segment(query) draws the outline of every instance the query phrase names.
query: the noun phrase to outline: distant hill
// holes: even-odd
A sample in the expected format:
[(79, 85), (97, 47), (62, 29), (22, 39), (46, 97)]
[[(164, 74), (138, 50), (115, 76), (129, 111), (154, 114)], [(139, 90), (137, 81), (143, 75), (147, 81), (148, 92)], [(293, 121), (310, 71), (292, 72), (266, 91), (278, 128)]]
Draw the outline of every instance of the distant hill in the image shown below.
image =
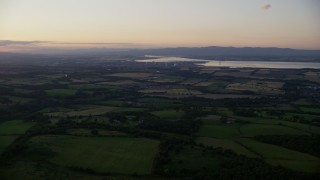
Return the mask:
[[(271, 48), (249, 47), (235, 48), (237, 47), (225, 47), (211, 46), (209, 47), (189, 47), (169, 48), (147, 49), (121, 49), (99, 48), (66, 49), (47, 49), (40, 52), (32, 54), (8, 53), (0, 52), (0, 63), (7, 61), (11, 62), (22, 61), (29, 59), (37, 60), (41, 61), (49, 59), (55, 59), (60, 56), (67, 56), (69, 59), (73, 56), (78, 56), (83, 58), (94, 57), (107, 57), (111, 56), (120, 57), (131, 57), (148, 55), (161, 56), (174, 56), (188, 58), (212, 60), (244, 60), (267, 61), (285, 61), (320, 62), (320, 50), (304, 50), (284, 48)], [(65, 57), (59, 59), (65, 59)]]
[(126, 53), (129, 55), (144, 55), (167, 56), (175, 56), (191, 58), (210, 59), (231, 59), (238, 60), (236, 59), (259, 60), (259, 59), (266, 60), (264, 59), (271, 60), (285, 60), (290, 61), (288, 60), (301, 61), (320, 61), (320, 50), (303, 50), (284, 48), (270, 48), (248, 47), (239, 48), (233, 47), (225, 47), (211, 46), (209, 47), (189, 48), (185, 47), (175, 48), (151, 49), (139, 50), (133, 50), (122, 52), (120, 53)]

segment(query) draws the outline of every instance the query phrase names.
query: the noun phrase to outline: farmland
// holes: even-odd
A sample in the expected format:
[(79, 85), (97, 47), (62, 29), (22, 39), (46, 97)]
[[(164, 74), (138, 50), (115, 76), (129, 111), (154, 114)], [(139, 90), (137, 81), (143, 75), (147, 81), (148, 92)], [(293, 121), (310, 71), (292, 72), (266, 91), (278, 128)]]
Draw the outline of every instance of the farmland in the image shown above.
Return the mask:
[(2, 153), (18, 136), (23, 134), (34, 125), (34, 123), (26, 122), (24, 122), (20, 120), (10, 120), (12, 121), (8, 121), (0, 123), (0, 153)]
[(217, 68), (198, 66), (190, 62), (181, 63), (140, 63), (123, 57), (127, 60), (94, 61), (88, 64), (80, 61), (76, 69), (72, 62), (54, 63), (43, 71), (42, 63), (32, 66), (22, 66), (23, 73), (14, 66), (6, 66), (14, 74), (4, 74), (4, 80), (0, 81), (0, 115), (0, 179), (131, 179), (236, 179), (234, 175), (256, 179), (318, 179), (320, 169), (320, 151), (318, 147), (320, 131), (320, 85), (317, 79), (319, 70), (300, 69), (296, 70), (282, 69), (233, 68), (221, 67)]
[(43, 145), (55, 153), (56, 155), (48, 160), (61, 166), (70, 167), (88, 168), (97, 172), (104, 173), (143, 174), (151, 174), (153, 159), (157, 152), (157, 147), (159, 143), (156, 141), (147, 139), (139, 138), (113, 137), (100, 138), (100, 137), (93, 138), (65, 136), (39, 136), (31, 139), (30, 144), (31, 148)]
[(24, 122), (20, 120), (10, 120), (12, 121), (8, 121), (0, 123), (0, 135), (14, 135), (24, 134), (29, 128), (33, 126), (34, 123), (30, 122)]

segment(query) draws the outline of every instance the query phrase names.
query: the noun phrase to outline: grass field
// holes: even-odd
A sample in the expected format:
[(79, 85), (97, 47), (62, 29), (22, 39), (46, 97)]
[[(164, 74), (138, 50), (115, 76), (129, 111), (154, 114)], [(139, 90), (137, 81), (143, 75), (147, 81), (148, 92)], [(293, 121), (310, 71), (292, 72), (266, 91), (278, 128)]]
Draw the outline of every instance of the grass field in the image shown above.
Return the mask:
[(150, 113), (154, 115), (155, 115), (161, 118), (176, 120), (180, 119), (183, 115), (184, 113), (182, 111), (170, 110), (165, 110), (161, 111), (154, 111)]
[[(280, 165), (286, 168), (299, 171), (308, 172), (318, 172), (320, 167), (320, 159), (311, 155), (291, 150), (278, 146), (258, 142), (252, 139), (242, 138), (240, 137), (253, 137), (259, 135), (279, 135), (277, 134), (286, 135), (310, 135), (311, 126), (298, 123), (277, 120), (267, 119), (259, 120), (260, 125), (256, 123), (248, 124), (224, 124), (219, 120), (219, 116), (213, 115), (202, 118), (203, 124), (198, 133), (199, 138), (197, 139), (197, 143), (201, 143), (207, 146), (218, 147), (231, 150), (238, 154), (244, 155), (248, 157), (260, 157), (270, 164), (275, 165)], [(252, 122), (257, 122), (256, 118), (249, 118), (243, 117), (243, 120), (249, 120)], [(227, 110), (223, 113), (230, 115)], [(239, 116), (234, 118), (239, 119)], [(278, 123), (284, 124), (282, 126)]]
[(120, 77), (124, 78), (137, 79), (144, 79), (149, 77), (153, 75), (150, 73), (114, 73), (116, 74), (112, 74), (109, 76)]
[(303, 131), (299, 130), (298, 130), (284, 126), (277, 125), (259, 124), (246, 124), (248, 125), (241, 126), (240, 129), (243, 135), (251, 137), (259, 135), (286, 135), (284, 134), (293, 135), (307, 135), (309, 134)]
[[(66, 132), (71, 135), (82, 136), (94, 136), (92, 135), (92, 131), (91, 129), (87, 129), (81, 128), (83, 129), (70, 129)], [(102, 130), (98, 130), (99, 137), (100, 136), (124, 136), (128, 134), (122, 133), (124, 132), (114, 131)]]
[(17, 136), (0, 136), (0, 154), (5, 150), (7, 146), (8, 146), (15, 140)]
[(227, 88), (228, 89), (232, 90), (247, 91), (251, 91), (256, 93), (269, 94), (281, 94), (282, 92), (280, 89), (283, 87), (284, 83), (280, 82), (261, 81), (249, 81), (245, 83), (239, 83), (229, 84)]
[(30, 90), (19, 88), (15, 88), (14, 91), (16, 93), (24, 94), (28, 94), (32, 92), (32, 90)]
[(84, 90), (99, 89), (105, 89), (114, 90), (119, 89), (115, 86), (106, 85), (90, 84), (80, 84), (78, 85), (72, 85), (68, 86), (72, 89), (75, 89), (80, 90), (78, 89)]
[(202, 81), (200, 80), (202, 79), (195, 79), (192, 78), (185, 80), (179, 84), (186, 85), (191, 85), (196, 84)]
[(75, 95), (75, 94), (77, 90), (73, 89), (52, 89), (50, 90), (46, 90), (46, 93), (50, 96), (55, 96), (62, 97), (71, 96)]
[(298, 108), (302, 111), (308, 113), (313, 113), (320, 114), (320, 108), (314, 108), (300, 107), (302, 108)]
[(301, 98), (302, 99), (299, 99), (293, 102), (293, 104), (298, 105), (302, 105), (300, 106), (307, 105), (313, 105), (313, 104), (310, 100)]
[(118, 109), (118, 107), (100, 106), (97, 106), (86, 109), (76, 110), (66, 112), (62, 111), (63, 112), (57, 112), (47, 113), (47, 115), (50, 115), (56, 117), (74, 116), (88, 116), (92, 115), (93, 116), (98, 115), (102, 115), (108, 112), (110, 112), (114, 110)]
[(309, 172), (319, 172), (320, 168), (320, 159), (311, 155), (291, 150), (278, 146), (263, 143), (255, 141), (251, 139), (246, 139), (242, 138), (244, 139), (239, 140), (239, 142), (253, 151), (254, 151), (261, 155), (265, 160), (271, 164), (276, 165), (280, 165), (293, 170)]
[(10, 80), (6, 82), (6, 84), (13, 85), (41, 85), (47, 83), (48, 83), (52, 82), (46, 79), (32, 78), (13, 78), (15, 79), (10, 79)]
[(116, 112), (120, 113), (123, 112), (139, 112), (147, 110), (145, 108), (141, 108), (127, 107), (120, 107), (122, 108), (118, 108), (115, 110), (113, 111)]
[(221, 124), (221, 116), (215, 115), (208, 115), (202, 118), (201, 119), (202, 123), (206, 125), (217, 125)]
[(0, 123), (0, 135), (16, 135), (23, 134), (30, 128), (35, 124), (30, 122), (25, 122), (21, 120), (13, 120), (11, 121), (7, 121)]
[(209, 169), (213, 169), (219, 166), (220, 160), (218, 157), (214, 156), (203, 156), (202, 151), (199, 149), (195, 149), (190, 147), (186, 147), (181, 150), (178, 154), (173, 154), (172, 156), (172, 160), (171, 167), (168, 167), (168, 169), (173, 169), (177, 171), (181, 170), (182, 169), (193, 169), (191, 170), (207, 168)]
[(200, 82), (196, 84), (193, 85), (196, 86), (203, 87), (207, 87), (211, 85), (213, 83), (211, 82)]
[(143, 106), (151, 108), (150, 107), (164, 108), (162, 109), (164, 109), (168, 107), (175, 107), (179, 106), (179, 101), (175, 100), (172, 100), (160, 98), (140, 98), (138, 102)]
[(141, 90), (140, 92), (148, 94), (149, 93), (163, 93), (173, 95), (198, 95), (203, 94), (199, 91), (190, 89), (176, 88), (170, 89), (172, 88), (167, 88), (169, 89), (149, 89)]
[(153, 160), (157, 152), (159, 142), (155, 140), (140, 138), (116, 137), (83, 137), (61, 136), (40, 136), (32, 138), (30, 146), (34, 146), (36, 144), (41, 144), (50, 148), (56, 155), (48, 160), (51, 162), (63, 166), (73, 166), (85, 168), (89, 168), (97, 172), (128, 174), (151, 174), (152, 168)]
[(30, 128), (34, 125), (34, 123), (26, 122), (24, 122), (20, 120), (13, 120), (11, 121), (7, 121), (0, 123), (0, 154), (5, 150), (7, 146), (8, 146), (16, 139), (17, 135), (19, 135), (23, 134)]
[(281, 122), (285, 125), (291, 127), (296, 128), (303, 131), (316, 134), (320, 134), (320, 127), (316, 126), (314, 126), (306, 124), (291, 122)]
[[(303, 131), (306, 133), (311, 133), (320, 134), (320, 127), (294, 122), (280, 120), (269, 118), (264, 118), (250, 117), (246, 117), (230, 115), (229, 116), (234, 118), (238, 120), (241, 120), (251, 122), (255, 124), (276, 125), (280, 125), (280, 124), (284, 125), (282, 127), (288, 126), (286, 127), (294, 129), (298, 130)], [(300, 114), (292, 113), (286, 113), (285, 117), (291, 117), (295, 115), (299, 115)], [(312, 118), (318, 116), (310, 115), (306, 114), (305, 117)]]
[(98, 103), (103, 105), (114, 106), (123, 106), (127, 103), (125, 101), (115, 100), (108, 100), (106, 101), (99, 101)]
[[(211, 82), (209, 86), (209, 84), (205, 84), (208, 85), (207, 88), (209, 91), (222, 91), (223, 89), (223, 92), (229, 83), (224, 81), (216, 80), (212, 82)], [(201, 85), (203, 85), (202, 83)]]
[(106, 85), (110, 85), (112, 88), (112, 86), (114, 87), (133, 84), (139, 83), (138, 82), (130, 80), (123, 80), (121, 81), (107, 81), (99, 83), (97, 84)]
[(14, 103), (25, 104), (30, 102), (34, 100), (35, 99), (29, 98), (27, 98), (15, 96), (10, 96), (9, 99)]
[(225, 139), (232, 138), (236, 138), (240, 136), (241, 135), (239, 131), (238, 130), (238, 125), (232, 124), (222, 124), (218, 125), (202, 125), (199, 131), (198, 136), (202, 137), (221, 138), (227, 138)]
[(161, 83), (170, 83), (182, 81), (184, 80), (184, 78), (180, 76), (175, 76), (164, 75), (160, 76), (157, 78), (151, 80), (151, 81)]
[(251, 152), (239, 144), (233, 141), (234, 140), (225, 139), (209, 138), (205, 137), (201, 137), (197, 139), (197, 143), (201, 143), (205, 145), (206, 146), (211, 146), (215, 148), (220, 147), (224, 149), (228, 149), (234, 151), (235, 153), (244, 155), (250, 157), (257, 157), (257, 155)]

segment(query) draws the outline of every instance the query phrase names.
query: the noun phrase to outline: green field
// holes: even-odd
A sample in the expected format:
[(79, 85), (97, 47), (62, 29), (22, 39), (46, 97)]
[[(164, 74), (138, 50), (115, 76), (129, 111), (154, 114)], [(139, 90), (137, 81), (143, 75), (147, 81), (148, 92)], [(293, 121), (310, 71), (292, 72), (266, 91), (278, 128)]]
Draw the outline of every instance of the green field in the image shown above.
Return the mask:
[(313, 103), (309, 101), (311, 100), (305, 99), (301, 99), (303, 98), (299, 99), (292, 104), (299, 105), (303, 105), (301, 106), (306, 105), (312, 105)]
[(205, 125), (201, 126), (201, 127), (198, 134), (201, 137), (222, 138), (236, 138), (240, 136), (241, 135), (238, 129), (238, 125), (232, 124), (222, 124), (220, 125)]
[(50, 96), (66, 97), (67, 96), (74, 96), (77, 91), (78, 90), (72, 89), (53, 89), (49, 90), (46, 90), (46, 93)]
[(184, 113), (182, 111), (170, 110), (165, 110), (161, 111), (154, 111), (150, 113), (161, 118), (170, 119), (176, 120), (180, 119), (183, 115)]
[(19, 88), (15, 88), (14, 91), (16, 93), (24, 94), (28, 94), (32, 92), (32, 90), (30, 90)]
[(259, 124), (246, 124), (248, 125), (241, 126), (240, 129), (244, 136), (255, 137), (253, 136), (262, 135), (282, 135), (286, 134), (293, 135), (307, 135), (309, 134), (303, 131), (299, 130), (298, 130), (284, 126), (277, 125)]
[(249, 157), (257, 157), (257, 155), (251, 152), (245, 148), (241, 145), (232, 140), (226, 139), (219, 139), (213, 138), (201, 137), (197, 139), (197, 143), (201, 143), (206, 146), (210, 146), (215, 148), (220, 147), (224, 149), (228, 149), (234, 151), (235, 153), (245, 155)]
[(225, 90), (226, 86), (230, 83), (223, 81), (213, 81), (207, 88), (207, 90), (212, 91), (221, 91)]
[(25, 122), (21, 120), (13, 120), (11, 121), (7, 121), (0, 123), (0, 135), (11, 135), (24, 134), (28, 129), (34, 125), (34, 123), (29, 122)]
[(15, 140), (16, 136), (0, 136), (0, 154), (5, 150), (7, 146), (8, 146)]
[(115, 100), (108, 100), (106, 101), (99, 101), (99, 104), (111, 106), (122, 106), (126, 105), (126, 102), (125, 101)]
[(34, 123), (26, 122), (19, 120), (14, 120), (10, 121), (7, 121), (0, 123), (0, 154), (5, 150), (8, 145), (9, 145), (16, 139), (17, 135), (19, 135), (23, 134), (30, 128), (34, 125)]
[(285, 125), (286, 126), (298, 129), (299, 130), (305, 131), (305, 132), (309, 133), (320, 134), (320, 127), (316, 126), (314, 126), (306, 124), (291, 122), (282, 121), (281, 123)]
[(78, 85), (72, 85), (68, 86), (72, 89), (75, 89), (80, 90), (78, 89), (85, 90), (100, 89), (106, 89), (115, 90), (119, 88), (115, 86), (106, 85), (90, 84), (80, 84)]
[(300, 110), (306, 113), (311, 113), (320, 114), (320, 108), (313, 108), (305, 107), (301, 107)]
[(31, 139), (30, 146), (35, 146), (41, 144), (52, 150), (56, 155), (48, 160), (51, 162), (63, 166), (89, 168), (97, 172), (128, 174), (151, 174), (152, 168), (153, 160), (157, 152), (159, 141), (143, 138), (115, 137), (83, 137), (61, 136), (38, 136)]
[(159, 98), (141, 98), (140, 100), (139, 98), (139, 103), (146, 107), (150, 108), (151, 107), (162, 108), (166, 109), (164, 108), (173, 107), (178, 107), (179, 105), (178, 101), (176, 100), (167, 99)]
[(213, 115), (208, 115), (206, 116), (201, 118), (202, 123), (206, 125), (218, 125), (222, 123), (221, 118), (221, 116)]
[(29, 98), (20, 97), (14, 96), (10, 96), (9, 99), (14, 103), (25, 104), (30, 102), (34, 100), (35, 99)]
[[(238, 116), (230, 116), (238, 120), (241, 120), (251, 122), (257, 124), (268, 125), (278, 125), (286, 128), (290, 128), (298, 130), (303, 131), (306, 133), (313, 133), (320, 134), (320, 127), (294, 122), (280, 120), (268, 118), (247, 117)], [(305, 119), (308, 119), (317, 117), (319, 116), (305, 114)], [(302, 114), (290, 113), (286, 113), (285, 117), (291, 117), (295, 115), (300, 115)]]
[[(93, 130), (89, 129), (82, 128), (80, 129), (70, 129), (66, 132), (70, 135), (83, 136), (93, 136), (92, 131)], [(98, 130), (99, 137), (100, 136), (126, 136), (127, 134), (122, 132), (116, 131), (100, 130)]]
[(218, 167), (220, 162), (220, 158), (216, 156), (212, 155), (203, 156), (202, 150), (189, 147), (185, 147), (187, 148), (183, 148), (177, 155), (176, 153), (172, 155), (172, 161), (171, 166), (167, 169), (172, 169), (178, 171), (182, 169), (193, 169), (191, 170), (207, 168), (209, 169), (213, 169)]
[(123, 112), (139, 112), (147, 110), (144, 108), (138, 108), (126, 107), (123, 107), (119, 108), (113, 111), (116, 112), (120, 112), (118, 113)]
[(86, 107), (85, 109), (74, 110), (65, 112), (66, 111), (56, 112), (47, 113), (47, 115), (50, 115), (56, 117), (74, 116), (88, 116), (92, 115), (93, 116), (98, 115), (102, 115), (108, 112), (110, 112), (114, 110), (118, 109), (118, 107), (100, 106), (94, 106), (90, 107)]
[[(231, 150), (238, 154), (244, 155), (248, 157), (260, 157), (270, 164), (275, 165), (280, 165), (286, 168), (299, 171), (308, 172), (318, 172), (320, 165), (320, 159), (311, 155), (291, 150), (278, 146), (261, 143), (251, 139), (245, 139), (239, 137), (253, 137), (259, 135), (310, 135), (311, 130), (316, 131), (311, 128), (319, 128), (312, 126), (306, 125), (299, 123), (276, 120), (266, 119), (255, 120), (254, 118), (241, 117), (242, 120), (249, 120), (252, 122), (259, 122), (259, 124), (251, 123), (253, 124), (224, 124), (219, 120), (219, 116), (215, 116), (211, 115), (203, 118), (202, 120), (203, 124), (199, 130), (197, 142), (206, 146), (219, 147)], [(280, 123), (284, 125), (279, 125)]]
[[(311, 114), (301, 113), (296, 112), (298, 113), (287, 112), (284, 116), (284, 118), (289, 119), (294, 119), (295, 117), (298, 118), (302, 118), (302, 119), (310, 121), (314, 119), (319, 119), (320, 117), (320, 115)], [(310, 110), (309, 108), (308, 110)], [(314, 110), (313, 108), (312, 110)]]
[(246, 139), (242, 138), (244, 139), (239, 140), (239, 142), (253, 151), (261, 155), (265, 160), (271, 164), (276, 165), (280, 165), (287, 168), (299, 171), (310, 172), (319, 172), (320, 168), (320, 159), (311, 155), (291, 150), (278, 146), (268, 144), (259, 142), (250, 139)]

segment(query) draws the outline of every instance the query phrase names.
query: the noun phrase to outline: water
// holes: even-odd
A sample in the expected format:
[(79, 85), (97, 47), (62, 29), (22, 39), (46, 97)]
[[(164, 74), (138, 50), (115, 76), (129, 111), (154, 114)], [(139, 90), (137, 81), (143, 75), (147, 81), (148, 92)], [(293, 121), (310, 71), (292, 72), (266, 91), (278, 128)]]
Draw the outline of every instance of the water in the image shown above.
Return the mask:
[[(209, 60), (192, 59), (187, 58), (175, 57), (162, 57), (153, 59), (140, 60), (136, 60), (136, 62), (209, 62)], [(151, 56), (146, 56), (149, 57), (153, 57)]]
[(209, 67), (221, 67), (240, 68), (265, 68), (284, 69), (303, 69), (307, 68), (314, 69), (320, 69), (320, 63), (308, 62), (275, 62), (257, 61), (212, 61), (208, 62), (201, 64), (198, 63), (198, 65)]
[(160, 58), (144, 60), (135, 60), (138, 62), (190, 62), (194, 62), (198, 65), (200, 66), (213, 67), (219, 67), (240, 68), (266, 68), (285, 69), (303, 69), (307, 68), (314, 69), (320, 69), (320, 63), (314, 62), (281, 62), (259, 61), (226, 61), (208, 60), (194, 59), (175, 57), (162, 57)]

